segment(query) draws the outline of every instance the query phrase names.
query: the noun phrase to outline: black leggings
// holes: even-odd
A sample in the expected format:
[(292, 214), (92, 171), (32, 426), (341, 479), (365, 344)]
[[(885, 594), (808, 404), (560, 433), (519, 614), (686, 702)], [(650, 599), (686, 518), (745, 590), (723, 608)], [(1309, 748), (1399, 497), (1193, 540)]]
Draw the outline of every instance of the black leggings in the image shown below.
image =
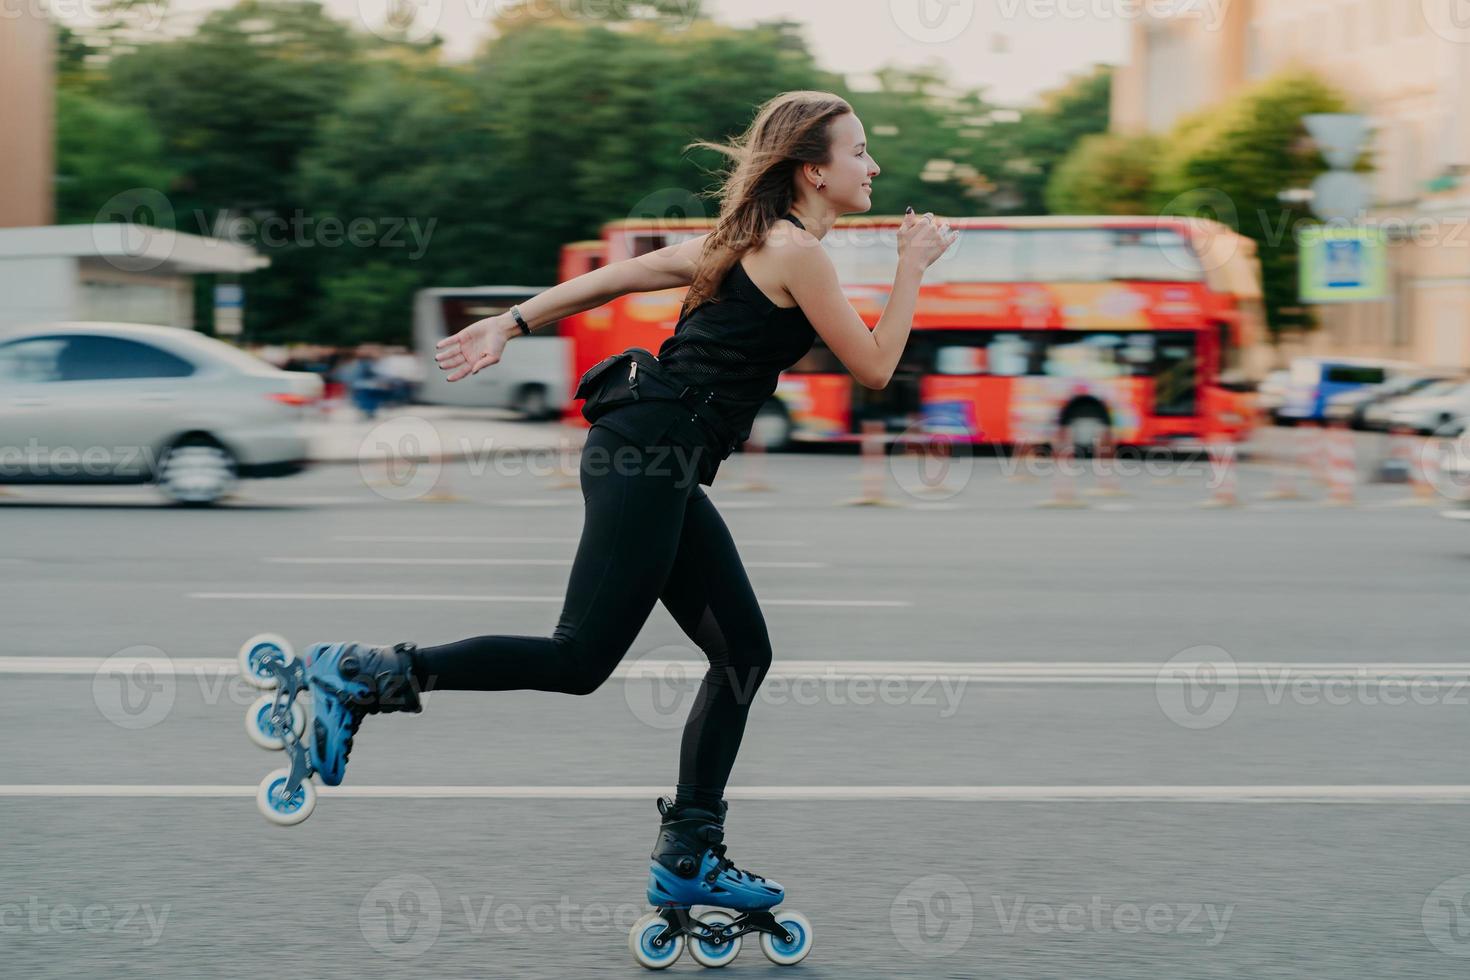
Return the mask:
[(709, 665), (684, 728), (679, 765), (679, 796), (685, 800), (710, 803), (721, 798), (742, 738), (748, 710), (770, 665), (772, 653), (764, 619), (732, 537), (715, 506), (675, 453), (648, 452), (612, 430), (596, 425), (589, 432), (579, 469), (586, 515), (559, 622), (552, 636), (486, 635), (419, 650), (420, 680), (426, 690), (535, 690), (587, 695), (603, 685), (634, 641), (659, 599), (708, 660)]

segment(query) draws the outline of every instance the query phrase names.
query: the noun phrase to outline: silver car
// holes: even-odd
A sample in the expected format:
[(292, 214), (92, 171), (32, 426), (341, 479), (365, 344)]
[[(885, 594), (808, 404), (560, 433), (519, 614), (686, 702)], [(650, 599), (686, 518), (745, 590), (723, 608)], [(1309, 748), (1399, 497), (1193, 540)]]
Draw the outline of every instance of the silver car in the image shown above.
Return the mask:
[(307, 461), (308, 441), (303, 423), (321, 397), (323, 384), (315, 374), (283, 371), (224, 343), (186, 329), (133, 324), (84, 322), (44, 324), (0, 333), (0, 483), (155, 483), (170, 499), (187, 504), (210, 504), (229, 493), (239, 478), (283, 476), (300, 471)]

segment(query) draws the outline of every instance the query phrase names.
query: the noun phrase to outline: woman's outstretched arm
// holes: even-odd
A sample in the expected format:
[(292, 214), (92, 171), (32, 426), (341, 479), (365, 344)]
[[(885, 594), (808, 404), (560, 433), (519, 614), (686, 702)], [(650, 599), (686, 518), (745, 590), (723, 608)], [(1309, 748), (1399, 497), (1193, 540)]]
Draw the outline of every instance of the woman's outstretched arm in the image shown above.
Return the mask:
[[(706, 235), (642, 255), (612, 263), (550, 287), (518, 305), (519, 313), (531, 329), (595, 308), (626, 294), (690, 285), (696, 271)], [(506, 342), (522, 333), (514, 318), (508, 312), (476, 321), (458, 332), (437, 342), (436, 361), (452, 383), (498, 362)]]

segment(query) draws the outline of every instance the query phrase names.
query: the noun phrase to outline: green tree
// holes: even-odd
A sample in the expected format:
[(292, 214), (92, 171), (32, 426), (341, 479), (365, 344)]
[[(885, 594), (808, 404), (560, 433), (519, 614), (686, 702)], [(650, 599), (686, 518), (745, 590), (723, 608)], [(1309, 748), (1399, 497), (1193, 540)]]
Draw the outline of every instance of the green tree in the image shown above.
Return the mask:
[(1041, 214), (1046, 212), (1045, 192), (1054, 169), (1084, 136), (1106, 132), (1109, 126), (1112, 71), (1108, 66), (1097, 66), (1087, 73), (1074, 76), (1064, 85), (1041, 95), (1039, 104), (987, 125), (984, 138), (978, 143), (974, 164), (991, 189), (987, 198), (988, 210), (1003, 214)]
[(146, 114), (135, 108), (115, 105), (101, 99), (62, 87), (57, 93), (56, 138), (56, 206), (58, 223), (90, 223), (96, 221), (103, 206), (120, 194), (142, 190), (166, 195), (177, 175), (165, 160), (163, 141)]
[(1304, 205), (1280, 201), (1280, 192), (1306, 186), (1327, 167), (1316, 146), (1307, 136), (1301, 119), (1306, 114), (1347, 111), (1347, 99), (1316, 75), (1298, 69), (1263, 80), (1224, 104), (1182, 121), (1166, 141), (1158, 172), (1159, 193), (1166, 213), (1202, 215), (1222, 221), (1257, 242), (1261, 264), (1264, 301), (1268, 323), (1273, 332), (1314, 326), (1311, 310), (1298, 304), (1298, 253), (1295, 231), (1310, 216)]
[(1046, 189), (1045, 198), (1048, 210), (1054, 214), (1092, 214), (1115, 215), (1147, 214), (1157, 210), (1154, 172), (1161, 149), (1159, 141), (1150, 135), (1128, 136), (1113, 134), (1093, 134), (1082, 138), (1074, 148), (1055, 168)]

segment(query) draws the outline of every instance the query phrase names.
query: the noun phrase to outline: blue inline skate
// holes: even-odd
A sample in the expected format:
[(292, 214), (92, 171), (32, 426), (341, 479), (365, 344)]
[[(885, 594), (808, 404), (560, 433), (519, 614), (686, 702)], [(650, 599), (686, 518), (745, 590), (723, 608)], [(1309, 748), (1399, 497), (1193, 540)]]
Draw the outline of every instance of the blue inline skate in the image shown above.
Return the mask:
[[(716, 811), (690, 806), (678, 806), (664, 797), (657, 802), (662, 819), (658, 840), (652, 853), (647, 898), (656, 909), (635, 923), (629, 935), (630, 950), (641, 965), (651, 969), (665, 969), (677, 960), (687, 945), (695, 961), (706, 967), (721, 967), (736, 959), (745, 933), (757, 932), (763, 953), (774, 964), (791, 965), (802, 961), (811, 949), (812, 933), (809, 921), (797, 911), (772, 911), (784, 899), (784, 890), (779, 883), (736, 867), (727, 856), (722, 834), (727, 805), (723, 800)], [(693, 906), (713, 906), (717, 909), (695, 917)]]
[[(287, 751), (291, 765), (268, 774), (257, 792), (257, 806), (268, 819), (283, 826), (303, 822), (315, 808), (317, 796), (311, 777), (315, 774), (325, 786), (341, 784), (354, 737), (365, 715), (383, 712), (423, 710), (412, 673), (414, 645), (374, 646), (358, 643), (317, 643), (308, 650), (304, 661), (297, 659), (289, 643), (275, 634), (262, 634), (247, 641), (238, 654), (242, 674), (251, 684), (274, 691), (261, 696), (246, 713), (246, 730), (252, 741), (264, 748)], [(298, 698), (308, 689), (312, 696), (312, 738), (304, 744), (305, 716)]]

